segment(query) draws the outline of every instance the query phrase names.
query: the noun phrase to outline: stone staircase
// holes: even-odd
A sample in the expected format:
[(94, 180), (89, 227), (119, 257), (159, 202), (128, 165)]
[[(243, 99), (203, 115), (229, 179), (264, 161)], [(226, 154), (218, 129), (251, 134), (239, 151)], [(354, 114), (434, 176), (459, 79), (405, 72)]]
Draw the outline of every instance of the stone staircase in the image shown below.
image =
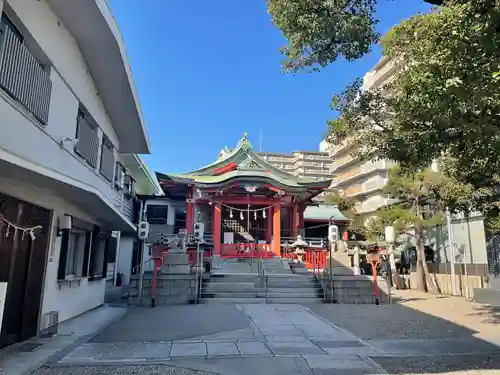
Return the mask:
[[(207, 303), (290, 303), (304, 304), (315, 303), (323, 303), (323, 293), (320, 285), (313, 275), (309, 274), (299, 275), (293, 274), (289, 267), (288, 262), (278, 258), (262, 260), (267, 277), (267, 289), (256, 272), (241, 272), (243, 265), (233, 264), (221, 272), (215, 272), (203, 283), (201, 303)], [(249, 270), (254, 270), (254, 264), (249, 264)], [(229, 272), (238, 270), (239, 272)]]

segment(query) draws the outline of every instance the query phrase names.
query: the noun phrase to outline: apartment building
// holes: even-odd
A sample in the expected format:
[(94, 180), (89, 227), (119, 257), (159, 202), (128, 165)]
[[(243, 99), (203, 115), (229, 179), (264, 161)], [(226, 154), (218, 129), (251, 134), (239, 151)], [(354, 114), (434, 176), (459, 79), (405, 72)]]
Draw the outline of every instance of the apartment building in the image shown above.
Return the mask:
[[(329, 155), (332, 160), (331, 173), (334, 177), (332, 188), (338, 190), (346, 196), (358, 200), (356, 208), (358, 212), (368, 214), (385, 205), (392, 203), (392, 201), (382, 194), (382, 190), (387, 182), (388, 178), (388, 171), (395, 163), (385, 160), (362, 162), (352, 156), (353, 145), (347, 140), (338, 145), (328, 145), (328, 151)], [(379, 61), (377, 65), (364, 76), (364, 82), (363, 89), (366, 90), (379, 88), (383, 84), (389, 80), (395, 69), (394, 63), (385, 57)]]
[[(293, 151), (291, 154), (279, 153), (259, 152), (258, 154), (265, 160), (272, 165), (285, 171), (295, 176), (316, 179), (320, 180), (329, 179), (331, 176), (330, 168), (331, 170), (332, 161), (327, 151)], [(323, 194), (317, 197), (318, 200), (322, 200)]]
[(113, 232), (135, 233), (132, 207), (135, 185), (142, 183), (126, 168), (134, 154), (150, 153), (149, 141), (120, 32), (105, 0), (68, 1), (64, 0), (0, 0), (0, 309), (0, 348), (36, 335), (47, 325), (49, 315), (63, 321), (103, 304), (106, 284), (107, 264), (113, 241)]

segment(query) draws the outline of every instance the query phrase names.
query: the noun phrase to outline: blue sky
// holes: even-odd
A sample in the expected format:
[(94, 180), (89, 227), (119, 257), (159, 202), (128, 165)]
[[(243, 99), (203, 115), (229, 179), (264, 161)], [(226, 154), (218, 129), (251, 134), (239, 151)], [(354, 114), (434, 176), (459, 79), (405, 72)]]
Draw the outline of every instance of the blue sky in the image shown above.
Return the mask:
[[(325, 121), (332, 116), (328, 106), (332, 95), (354, 79), (363, 75), (381, 58), (379, 49), (355, 63), (339, 62), (319, 73), (292, 75), (281, 73), (279, 48), (285, 43), (279, 31), (273, 26), (267, 13), (265, 0), (214, 0), (210, 1), (150, 0), (108, 0), (122, 31), (152, 144), (152, 154), (144, 157), (151, 169), (169, 173), (186, 172), (214, 161), (223, 146), (233, 147), (246, 131), (255, 148), (259, 149), (260, 134), (262, 134), (262, 151), (287, 152), (294, 150), (316, 150), (326, 128)], [(393, 25), (417, 12), (427, 11), (430, 7), (420, 0), (379, 0), (378, 11), (381, 31), (387, 31)]]

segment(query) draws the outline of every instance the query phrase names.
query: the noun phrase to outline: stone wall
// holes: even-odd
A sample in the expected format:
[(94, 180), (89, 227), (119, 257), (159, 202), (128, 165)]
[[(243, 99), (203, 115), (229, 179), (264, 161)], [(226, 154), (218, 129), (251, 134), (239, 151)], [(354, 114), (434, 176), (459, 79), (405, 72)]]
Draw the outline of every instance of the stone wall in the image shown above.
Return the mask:
[[(326, 274), (325, 274), (320, 277), (320, 283), (322, 288), (325, 293), (325, 301), (331, 301), (333, 292), (333, 299), (340, 304), (375, 304), (374, 288), (373, 281), (371, 276), (359, 275), (360, 276), (350, 275), (351, 276), (334, 275), (331, 281)], [(389, 303), (389, 290), (386, 281), (382, 278), (377, 279), (379, 294), (379, 303)]]
[[(196, 275), (157, 275), (157, 283), (156, 304), (159, 305), (185, 304), (192, 303), (194, 299), (196, 284)], [(153, 277), (153, 273), (146, 273), (144, 276), (142, 305), (150, 306), (151, 301), (151, 289)], [(133, 305), (138, 305), (139, 275), (135, 275), (131, 277), (130, 290), (130, 298), (129, 302)]]

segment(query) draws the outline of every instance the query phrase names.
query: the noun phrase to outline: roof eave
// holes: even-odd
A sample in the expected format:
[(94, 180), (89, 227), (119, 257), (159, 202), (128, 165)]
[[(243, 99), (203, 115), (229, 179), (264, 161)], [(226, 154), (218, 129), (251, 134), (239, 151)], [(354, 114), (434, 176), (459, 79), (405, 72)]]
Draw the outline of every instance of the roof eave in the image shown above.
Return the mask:
[(127, 153), (150, 154), (151, 150), (150, 140), (147, 131), (125, 47), (119, 28), (111, 12), (106, 0), (69, 1), (65, 0), (47, 0), (51, 8), (76, 40), (85, 60), (100, 96), (120, 141), (119, 152)]

